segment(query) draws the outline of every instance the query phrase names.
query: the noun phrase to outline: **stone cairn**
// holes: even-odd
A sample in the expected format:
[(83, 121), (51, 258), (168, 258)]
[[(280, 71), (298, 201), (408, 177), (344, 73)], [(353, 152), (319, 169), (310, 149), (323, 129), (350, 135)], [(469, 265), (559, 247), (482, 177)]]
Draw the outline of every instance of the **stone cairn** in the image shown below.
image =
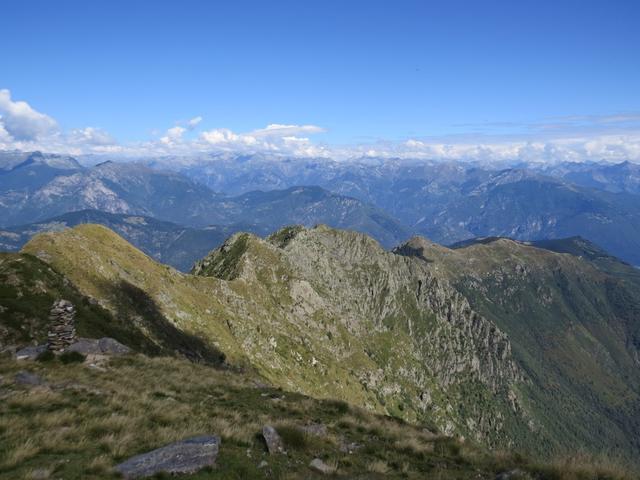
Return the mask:
[(54, 303), (49, 315), (50, 327), (48, 334), (48, 341), (47, 348), (54, 353), (62, 353), (71, 345), (77, 342), (74, 322), (75, 314), (75, 309), (72, 303), (66, 300), (59, 300)]

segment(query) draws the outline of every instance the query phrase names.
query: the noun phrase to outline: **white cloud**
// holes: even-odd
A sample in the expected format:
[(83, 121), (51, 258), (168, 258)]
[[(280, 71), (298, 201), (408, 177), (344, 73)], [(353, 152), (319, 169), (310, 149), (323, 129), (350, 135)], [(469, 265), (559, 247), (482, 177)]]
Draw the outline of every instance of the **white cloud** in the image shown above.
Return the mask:
[(325, 130), (321, 127), (313, 125), (296, 125), (274, 124), (269, 124), (266, 128), (254, 130), (251, 134), (258, 137), (265, 136), (275, 136), (279, 137), (288, 136), (293, 136), (301, 134), (316, 134), (325, 132)]
[(221, 128), (219, 129), (215, 129), (208, 131), (206, 131), (201, 134), (201, 138), (207, 142), (213, 145), (220, 144), (224, 144), (238, 142), (241, 136), (234, 133), (230, 130)]
[(2, 123), (2, 118), (0, 115), (0, 145), (3, 145), (10, 142), (12, 139)]
[(29, 104), (23, 101), (12, 101), (11, 94), (7, 88), (0, 91), (0, 112), (2, 125), (5, 132), (18, 141), (24, 141), (35, 140), (43, 137), (56, 131), (58, 127), (56, 122), (50, 117), (33, 109)]
[(179, 126), (175, 126), (167, 130), (166, 135), (160, 138), (160, 142), (166, 145), (172, 145), (181, 142), (183, 135), (187, 130), (186, 128)]
[(114, 138), (107, 132), (101, 129), (92, 127), (84, 127), (86, 128), (72, 130), (68, 136), (68, 141), (73, 144), (77, 145), (94, 146), (101, 146), (114, 145), (116, 142)]
[(244, 154), (263, 153), (275, 156), (302, 157), (330, 157), (336, 160), (363, 157), (501, 162), (518, 160), (534, 162), (581, 161), (640, 161), (640, 114), (632, 113), (599, 116), (565, 117), (554, 120), (563, 128), (552, 128), (551, 124), (536, 124), (527, 134), (483, 134), (449, 137), (417, 137), (394, 141), (380, 141), (348, 145), (329, 145), (317, 142), (313, 136), (325, 132), (324, 128), (312, 124), (300, 125), (272, 123), (265, 127), (242, 133), (225, 128), (206, 130), (196, 136), (188, 134), (201, 125), (201, 115), (177, 123), (162, 135), (151, 140), (120, 144), (104, 130), (89, 126), (61, 133), (54, 118), (35, 110), (26, 102), (12, 100), (9, 90), (0, 90), (0, 149), (35, 150), (69, 154), (96, 153), (138, 156), (169, 155), (196, 156), (202, 153), (221, 152)]
[(204, 119), (200, 116), (196, 116), (188, 121), (187, 124), (188, 128), (191, 130), (195, 129), (201, 122)]
[(302, 133), (311, 134), (325, 132), (323, 128), (312, 125), (293, 125), (271, 124), (263, 128), (244, 133), (236, 133), (228, 129), (220, 128), (202, 132), (199, 139), (204, 143), (203, 148), (207, 147), (223, 151), (242, 153), (269, 153), (278, 155), (311, 157), (312, 156), (329, 156), (329, 151), (324, 147), (312, 143), (309, 138), (296, 135)]

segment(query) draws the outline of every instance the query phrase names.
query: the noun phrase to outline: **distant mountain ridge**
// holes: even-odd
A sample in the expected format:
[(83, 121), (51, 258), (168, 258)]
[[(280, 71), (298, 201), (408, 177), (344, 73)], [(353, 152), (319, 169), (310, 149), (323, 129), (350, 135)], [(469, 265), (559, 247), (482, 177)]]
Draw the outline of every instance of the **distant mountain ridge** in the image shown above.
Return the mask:
[(18, 251), (35, 235), (40, 233), (61, 231), (78, 225), (91, 223), (105, 226), (116, 232), (138, 248), (158, 261), (172, 266), (182, 271), (189, 271), (196, 261), (221, 244), (227, 237), (240, 230), (264, 234), (259, 228), (246, 225), (212, 226), (201, 228), (186, 227), (145, 216), (109, 213), (96, 210), (83, 210), (68, 213), (40, 222), (0, 229), (0, 250), (9, 251)]
[(280, 191), (255, 191), (236, 196), (222, 195), (175, 172), (153, 169), (142, 164), (130, 163), (103, 162), (91, 167), (82, 167), (77, 162), (65, 163), (63, 169), (58, 158), (40, 154), (33, 154), (19, 162), (12, 156), (13, 167), (0, 175), (0, 225), (4, 227), (42, 222), (67, 213), (86, 210), (97, 210), (112, 214), (139, 215), (190, 227), (202, 228), (212, 225), (247, 225), (250, 231), (267, 232), (289, 224), (315, 225), (322, 222), (341, 228), (353, 229), (371, 234), (389, 248), (410, 236), (410, 230), (381, 210), (354, 198), (332, 193), (319, 187), (296, 186)]
[[(292, 183), (317, 185), (338, 193), (351, 196), (383, 209), (415, 233), (424, 235), (443, 245), (481, 236), (502, 236), (524, 240), (538, 240), (548, 238), (562, 238), (579, 235), (602, 246), (611, 253), (635, 265), (640, 265), (640, 195), (635, 187), (640, 166), (626, 162), (616, 165), (586, 164), (562, 164), (550, 166), (520, 164), (506, 169), (461, 162), (442, 162), (430, 160), (367, 159), (339, 162), (326, 159), (288, 159), (270, 160), (261, 156), (236, 158), (224, 157), (178, 167), (181, 172), (220, 191), (241, 192), (243, 188), (261, 189), (286, 188)], [(586, 181), (586, 176), (598, 179), (608, 178), (602, 181)]]
[[(476, 237), (501, 236), (527, 241), (580, 236), (601, 246), (614, 255), (634, 265), (640, 265), (640, 196), (635, 188), (639, 166), (628, 162), (615, 165), (566, 163), (553, 165), (519, 164), (506, 169), (471, 163), (422, 160), (364, 158), (339, 162), (330, 159), (274, 158), (262, 155), (206, 155), (191, 159), (156, 158), (133, 164), (106, 162), (79, 169), (65, 158), (36, 153), (30, 165), (13, 152), (10, 161), (0, 161), (4, 165), (13, 165), (13, 169), (0, 175), (0, 218), (3, 226), (31, 223), (72, 211), (94, 209), (115, 213), (143, 215), (188, 226), (247, 224), (267, 232), (288, 224), (324, 223), (341, 228), (352, 228), (372, 235), (389, 248), (413, 234), (423, 235), (441, 244), (449, 244)], [(52, 167), (57, 161), (73, 170), (62, 170)]]

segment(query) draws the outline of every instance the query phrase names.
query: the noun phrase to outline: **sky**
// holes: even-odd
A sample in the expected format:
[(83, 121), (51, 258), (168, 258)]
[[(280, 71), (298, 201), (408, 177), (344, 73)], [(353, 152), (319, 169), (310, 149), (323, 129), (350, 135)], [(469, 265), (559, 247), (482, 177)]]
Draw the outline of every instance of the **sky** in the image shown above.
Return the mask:
[(640, 160), (640, 2), (633, 0), (502, 0), (381, 1), (377, 0), (235, 1), (41, 1), (5, 1), (1, 7), (4, 45), (0, 62), (0, 148), (117, 155), (187, 155), (211, 151), (260, 152), (287, 155), (346, 157), (368, 155), (473, 159), (592, 160)]

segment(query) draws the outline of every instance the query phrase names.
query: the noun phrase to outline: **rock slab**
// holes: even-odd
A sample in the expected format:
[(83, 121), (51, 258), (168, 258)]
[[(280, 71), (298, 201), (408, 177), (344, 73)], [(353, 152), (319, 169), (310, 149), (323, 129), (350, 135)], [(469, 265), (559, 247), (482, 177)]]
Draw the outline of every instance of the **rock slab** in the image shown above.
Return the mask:
[(269, 425), (265, 425), (263, 429), (262, 433), (266, 443), (268, 450), (270, 454), (286, 453), (284, 447), (282, 440), (275, 428)]
[(310, 462), (309, 466), (311, 469), (323, 474), (330, 474), (335, 472), (335, 470), (332, 466), (328, 465), (319, 458), (315, 458)]
[(220, 436), (197, 436), (173, 443), (152, 451), (135, 456), (116, 466), (114, 470), (127, 479), (134, 479), (148, 477), (161, 472), (170, 474), (193, 473), (205, 467), (215, 465), (219, 450)]
[(29, 386), (35, 386), (44, 385), (44, 380), (38, 375), (31, 372), (25, 371), (20, 371), (15, 375), (14, 379), (17, 384)]
[(17, 351), (15, 355), (16, 360), (34, 360), (42, 353), (47, 350), (47, 345), (39, 345), (37, 346), (28, 346)]
[(68, 351), (74, 351), (86, 355), (123, 355), (131, 353), (131, 349), (112, 338), (108, 337), (102, 337), (104, 338), (97, 339), (79, 338), (77, 342), (68, 347)]

